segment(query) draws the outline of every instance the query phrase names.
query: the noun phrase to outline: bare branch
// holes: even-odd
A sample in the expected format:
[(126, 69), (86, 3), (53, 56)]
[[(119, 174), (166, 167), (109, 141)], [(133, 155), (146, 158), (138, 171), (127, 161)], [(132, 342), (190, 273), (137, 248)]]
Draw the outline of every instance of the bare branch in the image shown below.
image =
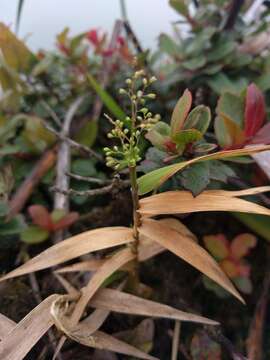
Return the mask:
[(110, 184), (101, 188), (87, 190), (79, 191), (72, 189), (65, 190), (55, 187), (51, 187), (51, 191), (57, 192), (63, 194), (67, 196), (73, 195), (78, 196), (91, 196), (102, 195), (121, 190), (121, 189), (129, 186), (130, 182), (126, 180), (122, 181), (118, 176), (115, 176), (115, 177)]
[(79, 175), (69, 172), (68, 172), (65, 174), (72, 178), (82, 181), (87, 181), (85, 182), (93, 183), (101, 185), (111, 184), (111, 180), (107, 180), (91, 177), (87, 177)]
[(102, 161), (103, 159), (101, 155), (100, 155), (90, 148), (77, 142), (70, 138), (57, 131), (46, 123), (44, 123), (44, 125), (46, 128), (47, 129), (57, 136), (60, 140), (65, 141), (72, 147), (73, 147), (86, 154), (92, 157), (95, 157), (97, 160)]
[(44, 108), (54, 121), (60, 128), (62, 127), (62, 123), (61, 120), (52, 108), (43, 100), (42, 99), (41, 104)]

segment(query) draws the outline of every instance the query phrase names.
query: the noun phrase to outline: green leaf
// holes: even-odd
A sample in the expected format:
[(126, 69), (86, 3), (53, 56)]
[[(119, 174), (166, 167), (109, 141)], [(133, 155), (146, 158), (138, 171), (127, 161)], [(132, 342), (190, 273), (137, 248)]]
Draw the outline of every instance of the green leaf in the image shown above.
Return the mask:
[(209, 166), (207, 162), (203, 163), (199, 163), (195, 164), (184, 170), (182, 172), (180, 176), (180, 180), (181, 184), (184, 188), (184, 189), (188, 190), (192, 192), (193, 196), (197, 196), (198, 195), (206, 188), (210, 181), (209, 172)]
[(189, 15), (188, 2), (187, 0), (170, 0), (170, 6), (174, 8), (178, 13), (186, 17), (187, 16)]
[(223, 115), (221, 116), (216, 117), (214, 125), (215, 133), (217, 139), (219, 144), (222, 148), (224, 148), (232, 146), (241, 145), (243, 144), (245, 140), (245, 136), (244, 132), (237, 123), (233, 121), (229, 118)]
[(164, 165), (163, 161), (166, 156), (167, 158), (167, 154), (163, 151), (161, 151), (154, 147), (150, 147), (147, 151), (145, 156), (145, 160), (141, 162), (141, 163), (138, 167), (138, 171), (140, 171), (144, 173), (147, 173), (154, 170), (159, 168)]
[(2, 201), (0, 201), (0, 217), (2, 217), (6, 215), (7, 215), (8, 211), (8, 207), (6, 203)]
[(54, 209), (50, 215), (53, 222), (53, 223), (57, 223), (59, 221), (66, 215), (66, 211), (62, 209), (55, 209), (55, 211)]
[(200, 106), (195, 107), (189, 114), (187, 118), (184, 123), (183, 129), (195, 129), (199, 131), (202, 135), (206, 132), (210, 124), (211, 118), (211, 113), (209, 107), (202, 105), (198, 105)]
[(152, 145), (156, 147), (160, 150), (166, 150), (165, 142), (170, 141), (170, 131), (171, 131), (170, 127), (167, 123), (163, 122), (160, 121), (153, 126), (151, 130), (149, 130), (145, 136), (152, 144)]
[(95, 176), (96, 174), (96, 169), (94, 164), (91, 160), (87, 159), (77, 159), (72, 162), (72, 172), (74, 172), (76, 174), (83, 176)]
[(25, 120), (25, 124), (24, 129), (22, 133), (22, 138), (24, 142), (28, 149), (32, 152), (43, 152), (47, 148), (55, 143), (56, 139), (55, 135), (44, 127), (42, 120), (36, 116), (24, 115)]
[(176, 104), (173, 111), (171, 119), (171, 135), (172, 137), (178, 133), (182, 128), (185, 120), (190, 110), (192, 102), (192, 95), (191, 93), (187, 88)]
[(221, 94), (227, 91), (229, 92), (236, 93), (240, 93), (244, 90), (245, 90), (248, 84), (248, 80), (245, 78), (238, 77), (237, 79), (236, 75), (233, 79), (231, 79), (226, 75), (222, 72), (219, 72), (219, 73), (213, 76), (207, 80), (208, 85), (212, 88), (212, 90), (218, 94)]
[(227, 183), (228, 177), (236, 177), (236, 175), (234, 171), (227, 165), (220, 161), (216, 160), (213, 160), (209, 162), (210, 177), (213, 181), (214, 180), (222, 182)]
[(208, 235), (203, 237), (203, 241), (206, 248), (217, 261), (223, 260), (227, 258), (229, 258), (228, 257), (230, 253), (230, 244), (226, 238), (225, 235), (221, 234), (216, 234), (218, 235)]
[(260, 215), (254, 214), (234, 213), (233, 212), (234, 217), (235, 217), (245, 225), (257, 234), (266, 240), (270, 242), (270, 226), (269, 217), (267, 216)]
[(215, 44), (213, 48), (214, 49), (207, 53), (207, 60), (211, 62), (222, 60), (231, 53), (233, 52), (236, 47), (236, 43), (234, 41), (230, 41), (223, 39), (220, 40), (218, 44)]
[(178, 133), (173, 137), (173, 141), (176, 143), (178, 152), (182, 153), (185, 149), (187, 145), (191, 144), (201, 139), (203, 137), (202, 136), (201, 132), (195, 129), (186, 129), (188, 130), (183, 130)]
[(21, 234), (21, 240), (26, 243), (29, 244), (38, 244), (43, 242), (48, 239), (49, 235), (49, 232), (46, 230), (41, 228), (41, 227), (33, 225), (26, 228)]
[(228, 92), (224, 92), (221, 96), (218, 102), (217, 108), (217, 112), (219, 116), (224, 115), (232, 121), (236, 123), (241, 128), (243, 128), (244, 122), (244, 113), (245, 109), (244, 98)]
[(269, 146), (262, 146), (258, 147), (252, 147), (241, 149), (221, 151), (214, 153), (198, 157), (188, 161), (184, 161), (179, 163), (170, 165), (153, 171), (140, 177), (138, 180), (139, 194), (142, 195), (147, 193), (160, 186), (167, 180), (176, 173), (191, 164), (203, 161), (215, 160), (220, 159), (228, 159), (232, 158), (251, 154), (269, 149)]
[(266, 73), (266, 74), (261, 75), (255, 82), (258, 87), (263, 91), (265, 92), (266, 91), (270, 89), (270, 73)]
[(103, 89), (93, 76), (89, 73), (87, 74), (87, 78), (88, 80), (90, 85), (93, 89), (98, 95), (103, 103), (112, 114), (117, 118), (121, 120), (125, 120), (126, 115), (119, 105), (116, 102), (107, 91)]
[(25, 224), (22, 216), (20, 215), (18, 215), (10, 220), (9, 222), (0, 222), (0, 234), (1, 236), (10, 235), (14, 235), (19, 233), (25, 228)]
[(180, 55), (181, 55), (181, 49), (179, 45), (169, 36), (166, 34), (161, 34), (159, 37), (159, 47), (161, 51), (167, 54), (172, 57), (176, 57)]
[(10, 67), (16, 71), (21, 72), (30, 70), (31, 65), (35, 57), (33, 53), (27, 48), (25, 44), (16, 37), (10, 30), (7, 26), (0, 22), (0, 35), (1, 33), (0, 42), (0, 48), (6, 63)]
[(192, 38), (188, 38), (186, 41), (187, 46), (186, 47), (185, 51), (188, 56), (192, 55), (193, 56), (200, 56), (202, 52), (210, 46), (210, 40), (217, 30), (215, 27), (214, 27), (209, 26), (202, 30)]
[(79, 143), (86, 146), (91, 147), (92, 147), (96, 139), (98, 130), (98, 126), (96, 121), (93, 121), (89, 120), (78, 132), (76, 135), (75, 140)]
[(181, 62), (181, 66), (182, 66), (187, 70), (194, 71), (199, 69), (203, 67), (206, 63), (206, 58), (203, 56), (197, 56), (193, 58), (192, 59)]

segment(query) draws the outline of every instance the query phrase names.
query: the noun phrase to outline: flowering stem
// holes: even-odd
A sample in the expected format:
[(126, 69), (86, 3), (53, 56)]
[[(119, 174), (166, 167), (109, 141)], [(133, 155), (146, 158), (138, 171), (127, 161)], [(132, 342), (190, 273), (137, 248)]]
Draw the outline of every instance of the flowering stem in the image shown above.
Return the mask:
[(131, 246), (131, 249), (135, 256), (135, 259), (131, 278), (132, 282), (132, 286), (134, 290), (137, 290), (139, 285), (139, 263), (138, 259), (139, 237), (139, 233), (138, 229), (140, 225), (140, 215), (137, 211), (139, 208), (139, 201), (138, 190), (137, 179), (136, 166), (132, 167), (129, 167), (130, 180), (131, 184), (132, 199), (133, 205), (133, 234), (134, 240)]

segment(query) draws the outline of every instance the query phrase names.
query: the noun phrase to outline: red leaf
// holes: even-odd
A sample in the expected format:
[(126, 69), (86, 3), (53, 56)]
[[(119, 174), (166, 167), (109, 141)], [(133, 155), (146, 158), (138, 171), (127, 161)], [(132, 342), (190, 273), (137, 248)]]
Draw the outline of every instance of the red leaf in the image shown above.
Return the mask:
[(95, 29), (90, 30), (86, 35), (86, 37), (94, 46), (98, 46), (100, 41), (98, 35), (98, 31)]
[(52, 231), (53, 227), (54, 226), (49, 213), (47, 209), (44, 206), (40, 205), (33, 205), (28, 208), (29, 215), (31, 216), (33, 223), (48, 231)]
[(247, 137), (251, 137), (255, 135), (262, 126), (266, 116), (265, 103), (263, 94), (260, 90), (256, 85), (252, 83), (252, 84), (248, 86), (247, 91), (245, 107), (245, 134)]
[(57, 223), (53, 224), (53, 231), (56, 231), (67, 228), (73, 224), (79, 217), (79, 214), (76, 212), (71, 212), (65, 216), (60, 220)]
[(270, 144), (270, 123), (268, 123), (262, 127), (256, 134), (249, 143), (250, 144), (263, 144), (267, 145)]

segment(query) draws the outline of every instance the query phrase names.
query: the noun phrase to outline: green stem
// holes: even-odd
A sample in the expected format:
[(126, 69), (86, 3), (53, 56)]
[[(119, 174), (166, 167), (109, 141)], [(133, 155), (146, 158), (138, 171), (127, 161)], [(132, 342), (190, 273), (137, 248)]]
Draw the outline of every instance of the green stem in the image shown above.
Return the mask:
[(134, 290), (138, 289), (139, 283), (139, 263), (138, 259), (139, 237), (139, 233), (138, 229), (140, 225), (141, 221), (140, 219), (140, 215), (137, 210), (139, 209), (139, 199), (138, 192), (137, 177), (136, 166), (132, 167), (129, 167), (130, 178), (131, 186), (132, 197), (133, 207), (133, 234), (134, 240), (131, 246), (131, 249), (135, 256), (135, 258), (132, 276), (132, 286)]

